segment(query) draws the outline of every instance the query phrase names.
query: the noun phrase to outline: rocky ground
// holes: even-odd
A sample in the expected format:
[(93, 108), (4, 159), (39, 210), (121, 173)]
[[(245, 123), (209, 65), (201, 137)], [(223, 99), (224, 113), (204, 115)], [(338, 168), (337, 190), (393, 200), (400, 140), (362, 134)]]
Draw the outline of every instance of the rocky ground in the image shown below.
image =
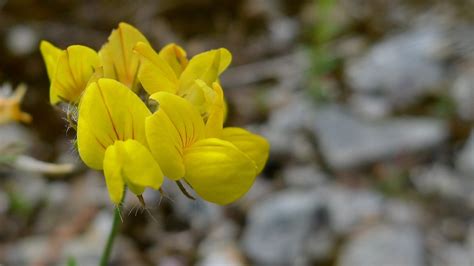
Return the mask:
[(401, 0), (318, 1), (260, 0), (220, 1), (214, 0), (182, 1), (58, 1), (44, 5), (37, 1), (0, 1), (0, 82), (25, 83), (30, 87), (23, 108), (34, 116), (32, 125), (9, 124), (0, 126), (0, 150), (15, 144), (27, 155), (44, 161), (77, 164), (79, 169), (70, 175), (46, 175), (28, 171), (11, 162), (2, 162), (0, 174), (0, 265), (62, 265), (72, 256), (82, 265), (94, 265), (98, 259), (112, 220), (112, 209), (101, 174), (84, 168), (72, 146), (74, 132), (66, 130), (61, 111), (48, 106), (48, 81), (38, 50), (38, 40), (47, 39), (60, 46), (79, 43), (98, 48), (118, 21), (128, 21), (145, 33), (157, 48), (172, 40), (182, 45), (192, 54), (215, 47), (227, 47), (235, 56), (232, 66), (221, 79), (230, 105), (229, 124), (244, 126), (267, 137), (271, 144), (271, 155), (267, 166), (249, 193), (235, 204), (221, 207), (198, 200), (192, 201), (180, 194), (172, 184), (165, 184), (166, 196), (150, 191), (145, 196), (149, 202), (149, 212), (140, 209), (132, 196), (126, 200), (121, 233), (113, 254), (113, 265), (239, 265), (444, 266), (474, 266), (474, 132), (470, 129), (474, 118), (474, 7), (473, 1)]

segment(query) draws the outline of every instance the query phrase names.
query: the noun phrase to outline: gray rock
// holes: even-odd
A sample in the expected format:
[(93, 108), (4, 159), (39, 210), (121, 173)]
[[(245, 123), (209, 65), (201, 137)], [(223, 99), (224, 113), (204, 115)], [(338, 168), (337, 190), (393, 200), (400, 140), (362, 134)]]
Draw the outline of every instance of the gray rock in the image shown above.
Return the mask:
[[(230, 68), (222, 75), (222, 83), (226, 84), (226, 88), (234, 88), (238, 90), (238, 94), (234, 94), (232, 98), (238, 97), (247, 91), (243, 88), (252, 88), (259, 89), (255, 85), (261, 82), (270, 79), (274, 79), (278, 82), (268, 92), (263, 94), (266, 96), (260, 104), (269, 104), (269, 107), (275, 107), (275, 104), (288, 101), (288, 98), (294, 96), (296, 91), (302, 87), (305, 73), (309, 68), (311, 61), (307, 51), (298, 49), (288, 54), (285, 54), (265, 60), (260, 60), (257, 62)], [(255, 56), (261, 52), (266, 55), (269, 52), (267, 44), (274, 45), (268, 37), (254, 39), (256, 42), (249, 46), (246, 52)], [(272, 50), (279, 50), (281, 47), (272, 46)], [(254, 89), (253, 95), (256, 96)]]
[(314, 150), (313, 145), (308, 137), (299, 130), (297, 131), (280, 131), (276, 129), (269, 127), (264, 127), (259, 133), (266, 138), (269, 142), (271, 147), (270, 151), (271, 157), (280, 157), (291, 158), (299, 162), (307, 162), (314, 158), (315, 151)]
[(457, 170), (461, 172), (463, 174), (467, 176), (474, 177), (474, 131), (471, 131), (471, 133), (467, 141), (457, 155), (456, 158), (455, 162)]
[(84, 234), (71, 240), (66, 242), (63, 248), (63, 257), (62, 259), (65, 263), (69, 257), (73, 257), (77, 260), (77, 265), (92, 265), (100, 261), (100, 257), (106, 242), (112, 223), (112, 216), (113, 210), (109, 209), (110, 210), (105, 210), (99, 213), (92, 222)]
[(365, 118), (370, 119), (379, 119), (389, 115), (391, 110), (390, 104), (385, 97), (365, 95), (358, 95), (356, 94), (350, 98), (350, 102), (349, 102), (351, 109), (358, 115)]
[(266, 265), (288, 265), (294, 263), (303, 251), (304, 245), (304, 241), (311, 230), (318, 225), (317, 213), (322, 204), (320, 195), (317, 191), (294, 190), (288, 190), (273, 195), (255, 205), (250, 211), (247, 220), (248, 224), (244, 231), (242, 239), (242, 247), (246, 254), (255, 262)]
[(416, 225), (422, 223), (423, 213), (421, 207), (417, 202), (405, 200), (397, 199), (389, 199), (384, 205), (384, 218), (390, 222), (394, 224), (401, 225)]
[(327, 206), (329, 211), (330, 227), (337, 233), (342, 235), (352, 232), (355, 227), (366, 221), (374, 220), (381, 215), (383, 207), (383, 199), (381, 195), (373, 191), (365, 189), (352, 189), (340, 186), (332, 186), (325, 189), (327, 202)]
[(197, 264), (201, 266), (214, 265), (222, 265), (231, 266), (246, 265), (246, 264), (236, 245), (232, 244), (226, 244), (223, 246), (216, 247), (216, 250), (214, 250), (205, 255)]
[(327, 180), (327, 176), (319, 169), (315, 165), (311, 164), (307, 164), (303, 165), (290, 165), (286, 167), (283, 171), (282, 175), (285, 182), (288, 186), (307, 188), (311, 187), (315, 187), (322, 184)]
[[(105, 179), (102, 173), (94, 171), (87, 171), (81, 178), (74, 183), (74, 187), (71, 189), (74, 194), (76, 198), (73, 198), (73, 201), (78, 203), (74, 204), (79, 208), (82, 208), (86, 206), (110, 206), (110, 201), (105, 182)], [(133, 193), (126, 193), (126, 196), (128, 196)], [(146, 194), (144, 199), (147, 200)], [(148, 191), (147, 189), (145, 193)]]
[(224, 222), (214, 228), (200, 244), (198, 248), (199, 259), (197, 265), (245, 265), (244, 259), (235, 241), (238, 230), (238, 226), (230, 222)]
[(470, 226), (468, 235), (467, 240), (467, 246), (470, 256), (471, 263), (474, 264), (474, 222), (472, 222)]
[(365, 121), (351, 115), (341, 107), (331, 106), (316, 111), (316, 118), (313, 124), (313, 131), (319, 142), (322, 154), (330, 166), (336, 169), (345, 169), (358, 166), (388, 158), (404, 153), (415, 152), (428, 149), (439, 144), (446, 139), (448, 132), (447, 125), (442, 121), (430, 118), (401, 118), (379, 121)]
[[(458, 216), (452, 216), (446, 215), (445, 217), (441, 217), (437, 220), (438, 224), (434, 227), (435, 233), (439, 233), (442, 239), (454, 240), (466, 239), (466, 233), (469, 229), (469, 226), (463, 218)], [(460, 209), (464, 207), (460, 204), (455, 207)]]
[(444, 232), (444, 230), (434, 229), (428, 232), (426, 237), (427, 249), (429, 256), (429, 261), (430, 265), (437, 266), (451, 265), (460, 266), (472, 266), (474, 262), (473, 250), (470, 241), (470, 233), (468, 228), (464, 227), (460, 232), (460, 237), (455, 240), (447, 240), (452, 238)]
[(342, 58), (352, 58), (362, 54), (367, 48), (369, 44), (367, 39), (362, 35), (348, 35), (346, 36), (341, 36), (334, 40), (334, 45), (332, 49), (337, 57)]
[[(52, 250), (55, 246), (50, 236), (42, 235), (31, 236), (17, 241), (7, 253), (6, 262), (9, 265), (28, 265), (48, 263), (47, 259), (58, 259), (58, 265), (66, 265), (69, 258), (73, 256), (78, 265), (94, 265), (98, 263), (107, 239), (112, 222), (112, 210), (108, 209), (101, 212), (97, 215), (84, 233), (75, 236), (69, 239), (67, 235), (62, 245), (56, 250)], [(112, 260), (120, 258), (122, 262), (124, 257), (131, 252), (132, 248), (129, 246), (126, 252), (117, 252), (123, 244), (124, 240), (119, 237), (116, 242), (112, 256)], [(55, 251), (58, 253), (50, 253)]]
[(414, 30), (390, 37), (373, 46), (365, 55), (360, 58), (349, 61), (346, 70), (346, 77), (349, 83), (357, 93), (370, 94), (379, 94), (383, 95), (395, 106), (400, 106), (410, 104), (420, 96), (438, 86), (443, 79), (445, 74), (440, 56), (447, 45), (447, 39), (442, 29), (438, 28), (433, 22), (432, 24), (416, 26)]
[(269, 118), (268, 123), (271, 128), (276, 129), (287, 131), (296, 131), (300, 130), (306, 126), (313, 118), (314, 112), (315, 111), (314, 106), (304, 95), (298, 94), (288, 99), (286, 104), (272, 111)]
[(21, 211), (29, 211), (40, 204), (47, 196), (47, 191), (49, 187), (46, 181), (42, 176), (34, 174), (27, 174), (13, 173), (8, 185), (11, 190), (10, 192), (16, 199), (20, 204), (22, 206), (16, 206), (22, 209)]
[(474, 66), (466, 70), (455, 79), (454, 83), (453, 88), (451, 92), (452, 97), (455, 101), (458, 115), (464, 120), (473, 121), (474, 119), (474, 105), (472, 104), (474, 101)]
[(464, 246), (459, 244), (451, 243), (446, 243), (440, 247), (432, 253), (433, 257), (430, 259), (431, 264), (429, 265), (438, 266), (450, 265), (457, 266), (472, 266), (469, 250)]
[(36, 50), (39, 41), (39, 37), (35, 30), (29, 26), (23, 25), (18, 25), (20, 26), (15, 26), (9, 29), (7, 33), (6, 40), (6, 45), (8, 49), (12, 54), (17, 55), (26, 55), (31, 53)]
[(244, 1), (243, 8), (244, 8), (244, 12), (250, 16), (254, 16), (259, 15), (264, 16), (268, 18), (276, 18), (281, 16), (280, 3), (282, 1), (262, 0), (256, 0), (254, 1)]
[[(99, 262), (109, 234), (112, 224), (113, 216), (112, 218), (113, 211), (111, 208), (98, 213), (92, 222), (84, 233), (64, 243), (62, 251), (61, 263), (58, 265), (65, 265), (69, 257), (74, 257), (78, 265), (94, 265)], [(116, 239), (111, 253), (110, 264), (114, 265), (118, 263), (126, 265), (146, 265), (142, 260), (133, 241), (119, 234)]]
[(202, 231), (206, 231), (215, 223), (221, 220), (223, 216), (222, 207), (218, 205), (205, 201), (195, 194), (194, 191), (183, 183), (187, 191), (195, 197), (195, 200), (190, 199), (183, 195), (176, 184), (166, 179), (163, 186), (163, 189), (167, 195), (164, 200), (171, 200), (174, 211), (177, 216), (182, 219), (189, 222), (192, 229), (202, 232)]
[[(159, 265), (163, 265), (161, 263), (163, 260), (164, 265), (169, 265), (167, 266), (176, 265), (174, 266), (183, 265), (187, 265), (191, 264), (191, 259), (194, 259), (189, 257), (189, 254), (195, 254), (197, 245), (196, 233), (191, 230), (184, 230), (177, 232), (161, 232), (165, 233), (155, 240), (153, 245), (146, 250), (147, 255), (150, 260), (156, 262), (160, 262)], [(154, 226), (157, 227), (156, 223)], [(212, 229), (210, 227), (209, 231)]]
[(305, 136), (304, 131), (313, 119), (314, 111), (314, 107), (312, 103), (302, 95), (293, 95), (287, 102), (287, 103), (271, 112), (268, 122), (265, 126), (261, 128), (260, 133), (268, 139), (271, 145), (271, 148), (270, 152), (275, 156), (284, 156), (306, 161), (313, 156), (314, 150), (310, 140)]
[(272, 193), (274, 189), (273, 184), (272, 182), (266, 179), (259, 177), (257, 177), (254, 183), (248, 192), (240, 199), (236, 202), (237, 207), (238, 206), (245, 212), (252, 206), (257, 202), (258, 202), (263, 199), (271, 193)]
[(282, 47), (287, 46), (294, 42), (299, 32), (300, 27), (297, 21), (293, 19), (287, 18), (282, 18), (271, 21), (269, 28), (270, 36), (272, 43), (276, 44)]
[(48, 250), (48, 237), (45, 235), (41, 235), (37, 236), (30, 236), (25, 238), (19, 239), (9, 248), (7, 248), (6, 256), (3, 261), (8, 265), (31, 265), (37, 263), (43, 259)]
[(399, 226), (379, 225), (362, 232), (352, 237), (345, 245), (342, 250), (338, 261), (338, 265), (343, 266), (378, 266), (382, 265), (387, 266), (418, 266), (424, 265), (424, 250), (422, 238), (420, 233), (416, 228), (407, 226)]
[(434, 166), (416, 169), (413, 171), (411, 179), (420, 193), (425, 194), (431, 194), (440, 195), (447, 198), (460, 199), (467, 197), (474, 186), (474, 182), (465, 178), (446, 166), (442, 165), (432, 165)]
[(208, 231), (210, 226), (222, 219), (222, 207), (215, 204), (210, 203), (199, 198), (196, 198), (196, 200), (191, 200), (187, 198), (182, 194), (175, 202), (176, 205), (175, 208), (177, 215), (181, 217), (190, 222), (191, 228), (200, 231)]
[[(70, 198), (72, 194), (68, 183), (62, 182), (53, 182), (42, 188), (41, 194), (37, 195), (35, 201), (30, 201), (35, 204), (35, 205), (41, 203), (42, 209), (35, 216), (35, 223), (32, 229), (33, 233), (41, 233), (54, 231), (61, 222), (68, 219), (73, 214), (77, 213), (76, 204), (81, 201), (71, 201)], [(32, 196), (35, 193), (31, 193)]]
[(70, 186), (67, 182), (63, 182), (60, 181), (49, 184), (48, 185), (47, 194), (47, 198), (48, 204), (50, 204), (57, 208), (59, 207), (66, 202), (70, 196), (71, 190)]
[(154, 260), (152, 261), (158, 261), (159, 259), (159, 264), (156, 265), (163, 266), (178, 266), (187, 265), (186, 260), (182, 257), (174, 255), (169, 255), (167, 256), (161, 256)]
[(336, 236), (332, 231), (327, 228), (322, 228), (324, 229), (318, 230), (310, 234), (305, 244), (304, 252), (307, 256), (309, 261), (317, 261), (329, 259), (336, 244)]
[(24, 127), (18, 124), (14, 123), (8, 123), (10, 124), (5, 124), (0, 127), (0, 140), (1, 138), (0, 147), (0, 151), (4, 152), (12, 147), (19, 147), (28, 151), (34, 146), (36, 140), (28, 130)]
[(242, 246), (247, 256), (255, 262), (266, 265), (278, 264), (283, 265), (299, 263), (304, 264), (309, 261), (328, 257), (334, 246), (336, 234), (346, 234), (365, 221), (380, 216), (382, 208), (382, 199), (380, 195), (372, 191), (361, 189), (352, 189), (335, 186), (320, 186), (314, 189), (288, 189), (272, 195), (256, 204), (250, 209), (242, 239)]
[[(67, 182), (63, 180), (57, 180), (54, 182), (47, 183), (47, 186), (42, 188), (42, 211), (37, 214), (34, 227), (36, 232), (46, 232), (54, 230), (59, 222), (60, 224), (65, 220), (70, 219), (70, 216), (82, 212), (87, 209), (103, 206), (112, 206), (107, 191), (104, 179), (103, 174), (96, 171), (88, 171), (76, 179), (71, 182)], [(123, 213), (127, 214), (126, 207)], [(127, 193), (128, 198), (132, 193)], [(43, 177), (38, 179), (44, 180)]]

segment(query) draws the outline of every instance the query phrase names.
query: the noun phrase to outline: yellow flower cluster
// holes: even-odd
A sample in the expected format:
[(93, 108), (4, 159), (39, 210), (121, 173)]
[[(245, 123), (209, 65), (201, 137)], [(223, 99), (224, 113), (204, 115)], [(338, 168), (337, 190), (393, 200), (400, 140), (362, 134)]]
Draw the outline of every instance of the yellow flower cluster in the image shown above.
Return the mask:
[[(238, 199), (247, 192), (267, 161), (270, 146), (264, 138), (241, 128), (223, 127), (226, 109), (225, 99), (218, 77), (231, 63), (231, 53), (223, 48), (208, 51), (197, 55), (188, 60), (186, 52), (177, 44), (169, 44), (156, 53), (147, 40), (137, 29), (125, 23), (120, 23), (117, 29), (113, 30), (106, 44), (97, 52), (85, 46), (74, 45), (62, 50), (43, 40), (40, 46), (50, 80), (50, 100), (53, 105), (63, 101), (78, 106), (77, 145), (80, 156), (86, 165), (94, 169), (103, 170), (110, 198), (115, 205), (121, 203), (126, 187), (140, 198), (145, 188), (160, 189), (165, 176), (174, 181), (184, 180), (202, 199), (219, 204), (228, 204)], [(152, 113), (145, 102), (136, 94), (142, 86), (150, 99), (158, 104), (157, 110)]]

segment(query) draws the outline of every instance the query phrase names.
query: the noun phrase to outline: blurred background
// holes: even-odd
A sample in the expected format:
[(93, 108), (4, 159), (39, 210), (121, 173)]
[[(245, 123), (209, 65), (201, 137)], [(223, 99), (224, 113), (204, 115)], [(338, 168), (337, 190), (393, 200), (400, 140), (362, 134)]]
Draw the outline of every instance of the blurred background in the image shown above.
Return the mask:
[[(38, 47), (39, 41), (45, 39), (62, 48), (72, 44), (84, 44), (98, 50), (120, 21), (131, 23), (144, 33), (157, 50), (169, 42), (179, 43), (192, 55), (212, 48), (227, 47), (233, 54), (232, 66), (221, 76), (230, 110), (227, 124), (245, 127), (268, 138), (271, 144), (271, 154), (266, 168), (247, 195), (236, 203), (223, 207), (187, 198), (169, 184), (165, 184), (166, 196), (149, 190), (145, 195), (150, 212), (144, 211), (132, 196), (125, 203), (121, 232), (115, 246), (111, 265), (329, 265), (352, 266), (465, 266), (474, 265), (474, 134), (470, 131), (474, 116), (474, 2), (470, 0), (237, 0), (233, 1), (201, 0), (70, 1), (0, 0), (0, 82), (3, 93), (23, 82), (29, 88), (20, 107), (34, 118), (31, 123), (6, 123), (0, 125), (0, 265), (63, 265), (73, 256), (79, 265), (96, 265), (112, 223), (113, 207), (109, 201), (102, 175), (83, 166), (73, 146), (74, 130), (67, 130), (63, 111), (48, 104), (49, 82)], [(70, 172), (67, 164), (75, 164), (74, 171)], [(46, 165), (35, 160), (58, 164)]]

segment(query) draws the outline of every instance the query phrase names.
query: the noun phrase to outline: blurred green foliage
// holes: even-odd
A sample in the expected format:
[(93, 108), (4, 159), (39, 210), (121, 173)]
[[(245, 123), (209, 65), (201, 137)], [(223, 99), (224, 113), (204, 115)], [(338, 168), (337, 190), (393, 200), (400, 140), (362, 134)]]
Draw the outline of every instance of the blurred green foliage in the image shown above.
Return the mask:
[(456, 104), (452, 97), (448, 95), (444, 94), (441, 94), (437, 99), (431, 109), (431, 113), (436, 116), (442, 118), (449, 118), (455, 115), (456, 113)]
[(341, 29), (340, 29), (339, 25), (334, 24), (331, 19), (331, 15), (336, 7), (337, 1), (333, 0), (315, 0), (315, 11), (317, 15), (316, 18), (314, 30), (314, 41), (318, 44), (323, 44), (329, 41), (339, 33)]
[(31, 212), (33, 208), (29, 203), (23, 196), (23, 195), (17, 192), (13, 189), (7, 189), (7, 194), (9, 198), (10, 204), (10, 211), (15, 214), (25, 217), (27, 217)]
[(335, 71), (340, 64), (340, 60), (331, 51), (329, 47), (331, 42), (342, 30), (339, 24), (338, 26), (331, 17), (338, 1), (332, 0), (315, 0), (314, 5), (316, 17), (314, 26), (312, 31), (310, 52), (311, 54), (311, 68), (309, 80), (309, 92), (317, 102), (326, 101), (334, 94), (329, 87), (325, 85), (324, 79), (334, 71)]
[(388, 175), (378, 179), (376, 185), (379, 191), (388, 196), (400, 196), (406, 193), (406, 190), (409, 185), (410, 176), (408, 172), (399, 170), (401, 171), (394, 173), (389, 173)]
[(69, 258), (68, 256), (67, 265), (68, 266), (76, 266), (78, 265), (76, 259), (74, 257), (70, 256)]
[(0, 166), (10, 166), (15, 161), (18, 156), (24, 153), (25, 149), (25, 143), (15, 142), (7, 145), (3, 145), (0, 151)]
[(1, 155), (0, 156), (0, 165), (9, 165), (13, 163), (16, 159), (17, 156), (15, 155), (7, 154), (3, 154)]

